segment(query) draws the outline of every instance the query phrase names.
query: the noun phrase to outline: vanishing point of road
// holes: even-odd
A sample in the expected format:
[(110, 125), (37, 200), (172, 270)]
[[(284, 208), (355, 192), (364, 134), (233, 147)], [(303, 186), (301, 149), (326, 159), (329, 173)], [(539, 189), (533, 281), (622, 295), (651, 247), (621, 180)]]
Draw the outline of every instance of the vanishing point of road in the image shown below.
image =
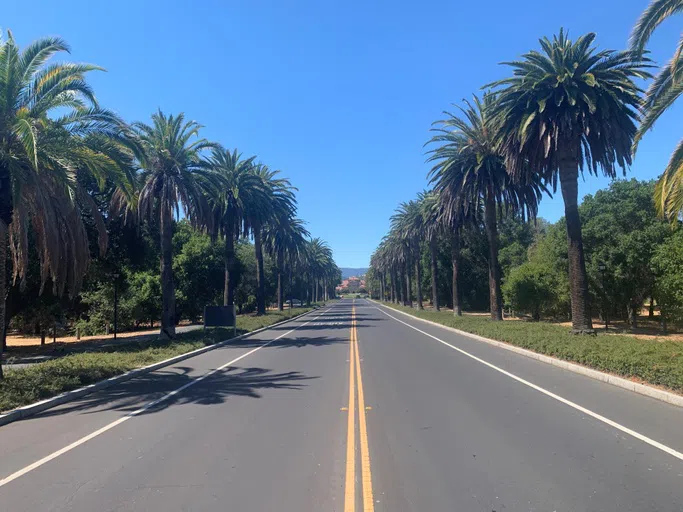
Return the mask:
[(345, 299), (320, 310), (173, 365), (0, 428), (0, 511), (113, 511), (267, 511), (290, 512), (317, 511), (468, 511), (682, 511), (683, 503), (683, 409), (551, 366), (424, 322), (368, 301)]

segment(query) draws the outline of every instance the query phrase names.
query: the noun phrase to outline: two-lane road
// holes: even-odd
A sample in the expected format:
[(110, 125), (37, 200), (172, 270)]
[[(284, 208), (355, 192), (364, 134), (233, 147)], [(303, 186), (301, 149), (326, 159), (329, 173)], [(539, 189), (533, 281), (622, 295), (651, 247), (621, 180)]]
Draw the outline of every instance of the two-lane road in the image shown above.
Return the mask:
[(489, 345), (422, 322), (364, 300), (344, 300), (322, 310), (23, 421), (0, 427), (0, 511), (324, 511), (679, 511), (683, 509), (683, 410)]

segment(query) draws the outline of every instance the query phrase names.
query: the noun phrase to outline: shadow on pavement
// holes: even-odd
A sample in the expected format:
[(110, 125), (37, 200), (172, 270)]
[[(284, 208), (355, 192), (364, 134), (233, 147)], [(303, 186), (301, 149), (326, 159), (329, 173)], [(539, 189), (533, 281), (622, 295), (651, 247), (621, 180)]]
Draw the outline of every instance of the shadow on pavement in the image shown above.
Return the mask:
[[(192, 375), (193, 368), (184, 366), (158, 370), (86, 396), (80, 399), (33, 416), (22, 421), (31, 421), (46, 417), (63, 415), (70, 413), (91, 414), (109, 410), (113, 410), (130, 413), (161, 397), (186, 385), (210, 370)], [(145, 414), (162, 410), (173, 404), (194, 403), (210, 405), (224, 402), (231, 396), (246, 396), (256, 398), (260, 397), (259, 389), (301, 389), (304, 381), (316, 378), (293, 371), (282, 373), (274, 373), (270, 370), (261, 368), (242, 368), (234, 365), (214, 374), (204, 381), (182, 391), (173, 397), (148, 410)], [(317, 337), (313, 338), (290, 339), (284, 338), (271, 343), (268, 347), (284, 348), (314, 346), (318, 347), (349, 342), (346, 338)], [(247, 338), (225, 346), (228, 348), (255, 348), (264, 344), (264, 340), (251, 340)], [(220, 358), (218, 366), (224, 362), (225, 358)]]

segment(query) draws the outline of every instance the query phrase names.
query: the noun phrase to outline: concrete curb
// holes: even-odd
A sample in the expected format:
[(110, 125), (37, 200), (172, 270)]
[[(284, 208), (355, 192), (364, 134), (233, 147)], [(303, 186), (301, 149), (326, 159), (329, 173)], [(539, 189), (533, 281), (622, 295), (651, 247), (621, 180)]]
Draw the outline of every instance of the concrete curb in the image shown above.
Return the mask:
[(647, 385), (639, 383), (617, 376), (570, 362), (522, 348), (503, 342), (487, 338), (415, 316), (372, 300), (372, 302), (390, 310), (404, 315), (416, 320), (451, 331), (464, 336), (478, 340), (551, 365), (604, 382), (655, 399), (683, 408), (683, 396)]
[(321, 308), (296, 315), (290, 318), (256, 330), (204, 347), (143, 367), (131, 370), (123, 374), (112, 377), (41, 401), (18, 408), (4, 414), (0, 414), (0, 426), (25, 418), (95, 392), (137, 377), (215, 349), (233, 342), (286, 323), (308, 314), (313, 313)]

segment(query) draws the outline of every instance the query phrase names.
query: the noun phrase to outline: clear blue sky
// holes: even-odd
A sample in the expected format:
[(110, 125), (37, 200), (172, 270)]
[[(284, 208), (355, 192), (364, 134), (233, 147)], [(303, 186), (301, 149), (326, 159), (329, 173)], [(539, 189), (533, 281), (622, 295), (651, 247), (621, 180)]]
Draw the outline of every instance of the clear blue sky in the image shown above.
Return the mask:
[[(644, 0), (575, 0), (569, 3), (544, 0), (506, 0), (433, 2), (308, 0), (182, 1), (119, 0), (110, 2), (42, 0), (30, 3), (8, 2), (2, 8), (2, 27), (12, 29), (20, 45), (44, 35), (60, 35), (72, 45), (72, 60), (96, 63), (109, 70), (91, 78), (101, 103), (131, 120), (146, 120), (157, 107), (170, 113), (182, 112), (205, 125), (204, 135), (282, 170), (299, 189), (299, 212), (313, 234), (329, 241), (339, 266), (367, 266), (370, 254), (388, 228), (388, 217), (400, 201), (408, 200), (427, 185), (423, 145), (429, 136), (429, 126), (450, 104), (479, 91), (481, 85), (507, 75), (507, 69), (497, 64), (538, 46), (537, 39), (565, 27), (574, 36), (595, 30), (600, 48), (624, 49), (633, 24), (648, 2)], [(682, 105), (667, 114), (647, 137), (629, 174), (642, 180), (659, 175), (681, 134), (679, 119)], [(672, 56), (679, 33), (681, 17), (666, 23), (650, 44), (654, 59), (663, 62)], [(564, 213), (559, 190), (556, 198), (543, 200), (539, 214), (554, 222)], [(586, 177), (580, 194), (592, 193), (608, 184), (605, 178)]]

